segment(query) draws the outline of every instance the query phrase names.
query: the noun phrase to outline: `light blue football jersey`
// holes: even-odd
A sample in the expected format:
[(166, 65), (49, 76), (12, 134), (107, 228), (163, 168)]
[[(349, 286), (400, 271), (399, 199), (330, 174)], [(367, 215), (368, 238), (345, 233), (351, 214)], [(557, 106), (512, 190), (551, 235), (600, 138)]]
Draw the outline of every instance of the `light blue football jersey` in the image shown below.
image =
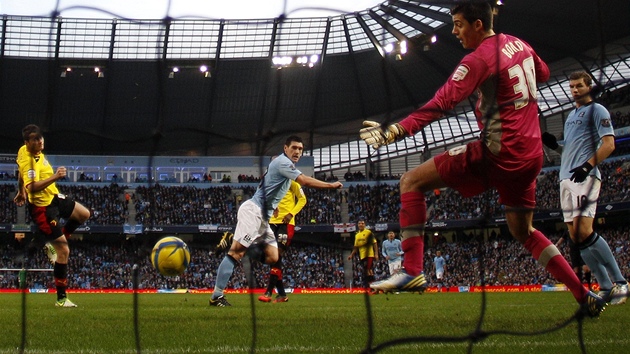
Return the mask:
[(273, 160), (269, 165), (267, 170), (252, 199), (252, 201), (260, 207), (264, 212), (267, 218), (271, 217), (275, 208), (276, 208), (281, 200), (290, 188), (291, 181), (296, 179), (302, 172), (297, 169), (292, 161), (283, 153)]
[[(579, 107), (570, 112), (564, 126), (564, 145), (561, 158), (560, 180), (571, 178), (570, 170), (583, 164), (594, 155), (597, 149), (601, 144), (601, 138), (607, 135), (614, 135), (614, 129), (611, 122), (610, 115), (607, 109), (601, 105), (593, 102), (593, 103)], [(596, 166), (589, 174), (601, 179), (601, 174)]]

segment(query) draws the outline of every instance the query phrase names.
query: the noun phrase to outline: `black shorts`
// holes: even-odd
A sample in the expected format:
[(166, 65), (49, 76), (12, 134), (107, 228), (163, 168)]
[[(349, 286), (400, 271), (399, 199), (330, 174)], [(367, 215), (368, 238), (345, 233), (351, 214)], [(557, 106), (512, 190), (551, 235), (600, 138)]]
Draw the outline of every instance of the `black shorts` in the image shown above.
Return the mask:
[(60, 218), (67, 219), (71, 216), (75, 206), (75, 201), (61, 194), (54, 197), (51, 203), (47, 206), (39, 207), (32, 204), (28, 205), (31, 216), (39, 232), (44, 235), (47, 240), (53, 240), (63, 235), (62, 228), (60, 224)]
[(282, 251), (286, 251), (287, 248), (290, 244), (294, 234), (294, 225), (288, 224), (269, 224), (274, 233), (278, 246)]
[(362, 265), (365, 270), (365, 274), (368, 276), (373, 276), (374, 274), (373, 265), (374, 257), (367, 257), (360, 260), (360, 261)]

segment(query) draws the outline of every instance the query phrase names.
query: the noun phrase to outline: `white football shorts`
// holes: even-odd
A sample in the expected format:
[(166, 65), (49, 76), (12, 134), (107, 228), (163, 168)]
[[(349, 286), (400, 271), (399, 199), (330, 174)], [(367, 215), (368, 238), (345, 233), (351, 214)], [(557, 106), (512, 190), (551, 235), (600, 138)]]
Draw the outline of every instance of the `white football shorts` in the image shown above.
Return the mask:
[(400, 259), (392, 261), (393, 260), (389, 260), (388, 262), (389, 270), (389, 274), (392, 275), (394, 274), (401, 269), (402, 265), (402, 260)]
[(589, 175), (583, 183), (575, 183), (569, 179), (565, 179), (560, 182), (560, 201), (565, 223), (572, 222), (574, 218), (580, 216), (594, 218), (596, 213), (597, 201), (600, 192), (601, 182), (598, 178)]
[(234, 239), (244, 246), (248, 248), (253, 244), (267, 244), (277, 248), (277, 244), (275, 236), (267, 220), (263, 217), (263, 213), (260, 207), (250, 200), (246, 200), (239, 208), (237, 217), (238, 219), (234, 235)]

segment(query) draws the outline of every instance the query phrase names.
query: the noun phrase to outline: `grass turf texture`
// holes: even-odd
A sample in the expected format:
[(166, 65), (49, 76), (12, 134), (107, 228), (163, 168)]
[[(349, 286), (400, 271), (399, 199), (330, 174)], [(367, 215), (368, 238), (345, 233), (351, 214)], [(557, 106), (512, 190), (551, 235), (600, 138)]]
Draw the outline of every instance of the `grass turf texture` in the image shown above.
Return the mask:
[[(256, 300), (258, 296), (227, 294), (232, 307), (218, 308), (208, 306), (209, 294), (138, 294), (139, 346), (141, 353), (359, 353), (367, 349), (369, 334), (367, 300), (371, 309), (373, 325), (373, 338), (370, 349), (389, 341), (412, 337), (425, 339), (380, 349), (379, 353), (415, 353), (419, 352), (466, 353), (471, 342), (461, 338), (474, 334), (480, 320), (482, 295), (477, 293), (436, 293), (364, 296), (360, 295), (291, 295), (288, 303), (261, 303)], [(53, 294), (26, 294), (26, 353), (136, 353), (134, 326), (133, 294), (70, 294), (78, 308), (55, 308)], [(484, 331), (536, 332), (554, 328), (572, 317), (577, 308), (569, 292), (544, 293), (488, 293), (486, 310), (480, 329)], [(473, 343), (472, 353), (580, 353), (578, 330), (581, 324), (575, 321), (563, 328), (546, 334), (532, 336), (492, 334)], [(630, 345), (627, 326), (630, 321), (630, 305), (608, 307), (599, 319), (584, 319), (582, 326), (586, 352), (615, 352)], [(22, 342), (22, 294), (0, 294), (0, 353), (18, 353)], [(431, 340), (427, 337), (445, 337), (447, 341)], [(256, 316), (254, 337), (253, 311)]]

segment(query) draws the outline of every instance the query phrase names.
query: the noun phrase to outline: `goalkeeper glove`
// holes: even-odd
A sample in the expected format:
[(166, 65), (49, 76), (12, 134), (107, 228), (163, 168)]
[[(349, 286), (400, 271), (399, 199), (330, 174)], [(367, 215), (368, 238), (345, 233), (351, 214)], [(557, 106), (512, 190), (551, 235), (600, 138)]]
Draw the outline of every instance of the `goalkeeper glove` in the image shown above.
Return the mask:
[(366, 142), (366, 144), (371, 145), (374, 149), (378, 149), (381, 146), (389, 144), (405, 137), (407, 133), (403, 127), (398, 123), (390, 124), (384, 131), (378, 122), (370, 121), (364, 121), (362, 125), (365, 127), (360, 130), (360, 138)]
[(543, 132), (542, 135), (542, 141), (544, 145), (553, 150), (557, 149), (559, 146), (557, 142), (557, 138), (554, 135), (547, 132)]
[(569, 171), (572, 175), (570, 178), (570, 180), (576, 183), (580, 183), (584, 181), (589, 174), (589, 173), (593, 168), (593, 167), (589, 162), (585, 162), (584, 164)]

